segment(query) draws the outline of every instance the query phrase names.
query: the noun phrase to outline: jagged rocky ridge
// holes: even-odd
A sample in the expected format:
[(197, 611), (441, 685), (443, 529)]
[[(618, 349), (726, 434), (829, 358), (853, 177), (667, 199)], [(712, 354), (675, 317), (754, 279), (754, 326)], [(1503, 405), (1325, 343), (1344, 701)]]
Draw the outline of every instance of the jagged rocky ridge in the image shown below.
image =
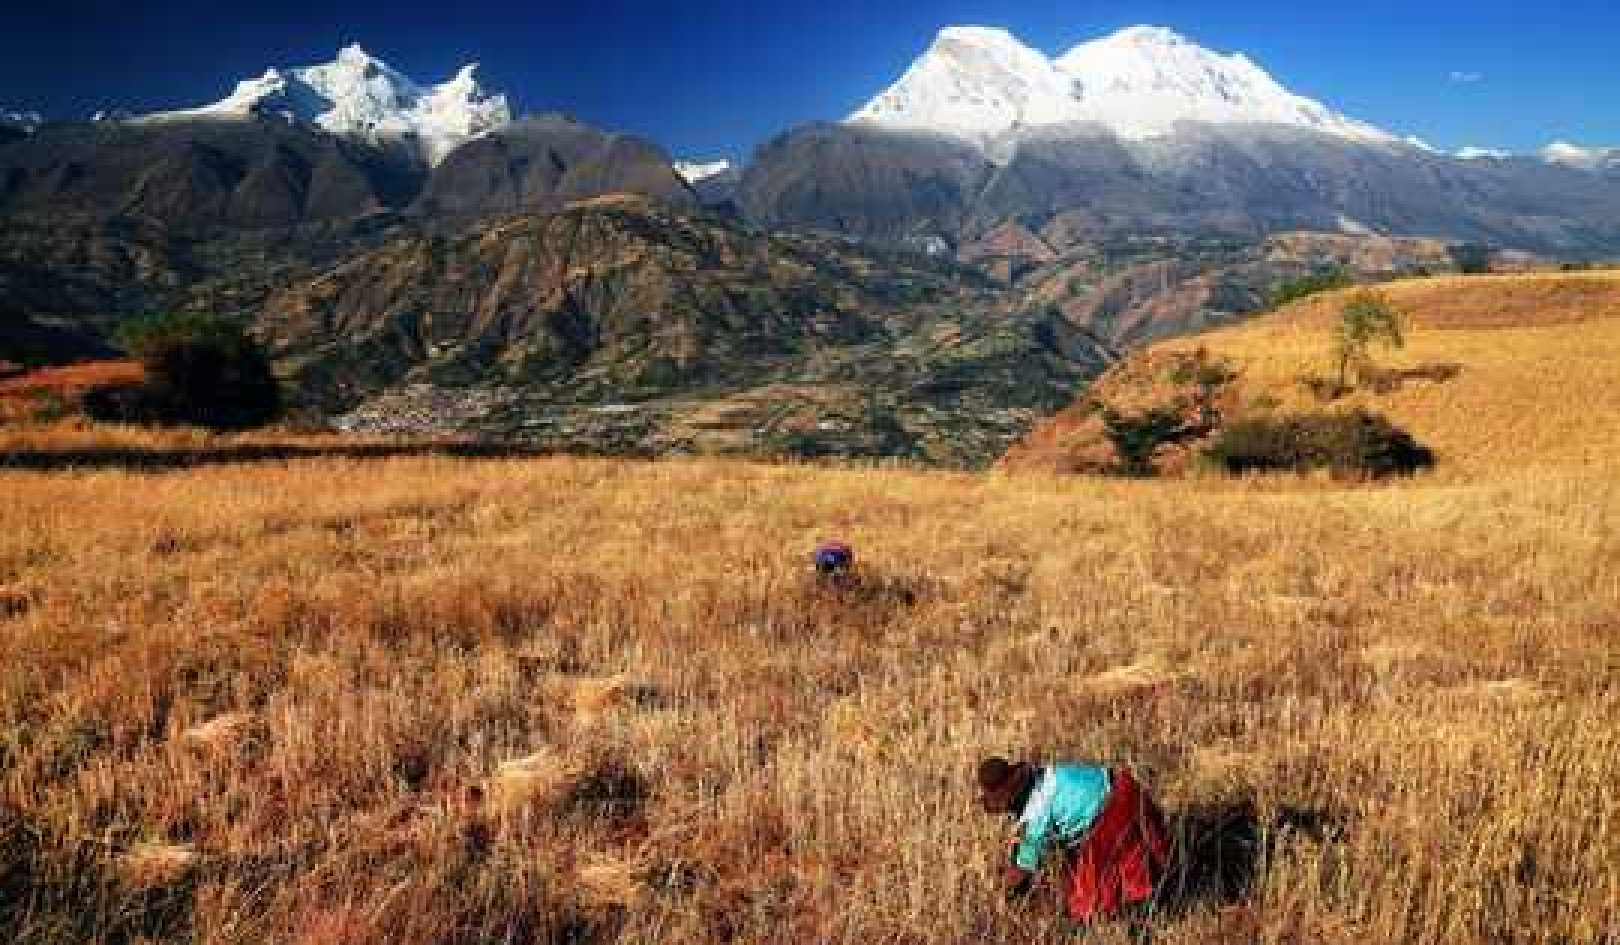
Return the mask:
[(505, 95), (485, 93), (476, 76), (477, 63), (466, 65), (449, 81), (424, 87), (363, 50), (357, 43), (341, 48), (332, 62), (291, 69), (270, 68), (260, 77), (242, 80), (226, 98), (204, 106), (147, 115), (134, 120), (146, 123), (205, 120), (234, 120), (264, 117), (307, 123), (330, 132), (376, 143), (401, 144), (416, 150), (428, 164), (436, 164), (460, 144), (509, 124), (512, 115)]

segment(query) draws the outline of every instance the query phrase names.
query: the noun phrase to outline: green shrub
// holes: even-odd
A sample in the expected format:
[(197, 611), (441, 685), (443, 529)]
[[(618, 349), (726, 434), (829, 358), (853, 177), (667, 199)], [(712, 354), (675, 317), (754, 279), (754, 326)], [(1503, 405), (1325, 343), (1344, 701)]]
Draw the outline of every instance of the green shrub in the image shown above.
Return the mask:
[(1490, 274), (1493, 270), (1493, 252), (1489, 247), (1478, 245), (1456, 245), (1449, 248), (1448, 251), (1459, 273), (1467, 275)]
[(1269, 309), (1276, 309), (1319, 293), (1349, 287), (1356, 283), (1353, 274), (1342, 266), (1332, 266), (1303, 277), (1282, 282), (1273, 287), (1268, 297)]
[(1225, 426), (1206, 450), (1205, 458), (1229, 473), (1329, 470), (1336, 476), (1377, 478), (1399, 474), (1409, 474), (1433, 466), (1433, 452), (1382, 416), (1362, 409), (1348, 412), (1315, 412), (1247, 417)]
[(1124, 475), (1146, 477), (1154, 474), (1153, 456), (1161, 446), (1178, 441), (1186, 435), (1183, 411), (1172, 406), (1152, 408), (1141, 412), (1125, 413), (1109, 409), (1103, 412), (1104, 432), (1120, 459), (1120, 470)]
[(281, 408), (280, 390), (263, 348), (234, 323), (194, 312), (146, 317), (126, 324), (118, 333), (119, 345), (143, 364), (147, 378), (134, 403), (124, 405), (140, 419), (163, 423), (194, 424), (220, 430), (247, 429), (274, 421)]

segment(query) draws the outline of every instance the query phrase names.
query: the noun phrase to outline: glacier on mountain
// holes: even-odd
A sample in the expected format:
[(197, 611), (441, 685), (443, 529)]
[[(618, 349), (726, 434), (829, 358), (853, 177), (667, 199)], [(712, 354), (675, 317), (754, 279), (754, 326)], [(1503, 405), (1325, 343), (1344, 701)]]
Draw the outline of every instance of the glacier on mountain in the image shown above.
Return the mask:
[(1540, 154), (1543, 160), (1549, 163), (1590, 171), (1602, 170), (1608, 168), (1620, 167), (1620, 148), (1601, 148), (1583, 147), (1564, 141), (1556, 141), (1543, 148)]
[(690, 185), (695, 185), (711, 179), (737, 175), (737, 170), (729, 158), (705, 162), (677, 161), (673, 166), (677, 174)]
[(1007, 30), (988, 27), (947, 27), (900, 79), (850, 116), (847, 121), (906, 130), (942, 133), (984, 144), (1028, 128), (1079, 122), (1099, 123), (1122, 138), (1139, 140), (1170, 135), (1181, 122), (1288, 125), (1368, 143), (1399, 144), (1398, 136), (1339, 114), (1320, 103), (1289, 91), (1243, 54), (1220, 55), (1162, 27), (1137, 26), (1079, 45), (1055, 59), (1025, 44)]
[(460, 143), (511, 123), (512, 116), (505, 94), (486, 94), (476, 78), (477, 64), (465, 65), (452, 79), (436, 85), (422, 86), (354, 44), (342, 48), (332, 62), (286, 70), (271, 68), (259, 77), (243, 80), (222, 100), (195, 108), (149, 114), (139, 119), (146, 122), (205, 119), (239, 119), (262, 115), (306, 122), (331, 132), (380, 139), (401, 139), (416, 143), (427, 162), (435, 165)]

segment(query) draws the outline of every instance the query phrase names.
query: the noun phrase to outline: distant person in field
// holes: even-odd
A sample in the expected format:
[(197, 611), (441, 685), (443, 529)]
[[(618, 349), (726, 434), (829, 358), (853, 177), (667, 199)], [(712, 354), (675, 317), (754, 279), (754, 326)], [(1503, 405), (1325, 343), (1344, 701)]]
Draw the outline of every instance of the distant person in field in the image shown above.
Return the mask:
[(812, 556), (813, 564), (818, 578), (825, 582), (836, 583), (850, 578), (854, 564), (854, 553), (850, 543), (837, 539), (820, 539), (817, 544)]
[(1009, 901), (1028, 894), (1043, 856), (1053, 846), (1061, 850), (1064, 862), (1063, 901), (1068, 917), (1082, 923), (1113, 916), (1125, 906), (1150, 900), (1169, 860), (1170, 847), (1161, 812), (1127, 769), (1076, 763), (1035, 764), (991, 757), (978, 766), (981, 807), (988, 813), (1016, 818), (1019, 833), (1004, 871)]

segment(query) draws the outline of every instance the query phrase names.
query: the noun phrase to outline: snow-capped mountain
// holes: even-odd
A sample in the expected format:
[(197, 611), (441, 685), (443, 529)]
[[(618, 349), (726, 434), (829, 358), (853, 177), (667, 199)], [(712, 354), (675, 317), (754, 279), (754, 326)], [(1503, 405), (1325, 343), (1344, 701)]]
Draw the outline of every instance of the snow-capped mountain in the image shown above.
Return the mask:
[(984, 142), (1016, 127), (1052, 124), (1082, 119), (1072, 76), (1063, 73), (1049, 57), (1027, 46), (1006, 30), (986, 27), (946, 27), (898, 81), (847, 120), (905, 130), (933, 131)]
[(676, 161), (673, 166), (676, 172), (691, 186), (719, 177), (726, 176), (737, 176), (738, 170), (729, 159), (720, 159), (714, 161), (700, 162)]
[(1297, 127), (1364, 142), (1395, 143), (1400, 139), (1371, 125), (1341, 115), (1318, 102), (1291, 92), (1242, 54), (1223, 55), (1207, 50), (1169, 29), (1140, 25), (1082, 44), (1054, 59), (1028, 46), (1002, 28), (952, 27), (942, 30), (930, 48), (892, 85), (847, 120), (897, 129), (938, 132), (985, 143), (1014, 130), (1072, 122), (1097, 122), (1126, 139), (1140, 140), (1171, 134), (1179, 122), (1259, 123)]
[(1372, 126), (1335, 113), (1322, 104), (1289, 91), (1241, 53), (1224, 56), (1201, 47), (1169, 29), (1145, 26), (1126, 29), (1107, 37), (1080, 45), (1056, 60), (1056, 66), (1075, 80), (1075, 97), (1084, 112), (1128, 138), (1154, 137), (1171, 132), (1178, 121), (1287, 124), (1358, 140), (1385, 140), (1391, 135)]
[(225, 99), (202, 107), (145, 115), (142, 121), (273, 116), (308, 122), (328, 131), (372, 138), (400, 138), (416, 141), (428, 163), (435, 165), (460, 143), (511, 123), (511, 112), (504, 94), (488, 94), (478, 85), (475, 63), (465, 66), (451, 79), (438, 85), (422, 86), (354, 44), (341, 48), (333, 62), (287, 70), (269, 69), (260, 77), (241, 81)]
[(36, 112), (15, 112), (0, 108), (0, 127), (14, 129), (28, 135), (36, 130), (42, 122), (42, 117)]
[(1592, 148), (1579, 146), (1563, 141), (1556, 141), (1541, 150), (1541, 157), (1549, 163), (1590, 171), (1620, 168), (1620, 148)]
[(1460, 149), (1453, 155), (1458, 159), (1468, 161), (1491, 160), (1509, 160), (1514, 156), (1506, 150), (1468, 146)]

